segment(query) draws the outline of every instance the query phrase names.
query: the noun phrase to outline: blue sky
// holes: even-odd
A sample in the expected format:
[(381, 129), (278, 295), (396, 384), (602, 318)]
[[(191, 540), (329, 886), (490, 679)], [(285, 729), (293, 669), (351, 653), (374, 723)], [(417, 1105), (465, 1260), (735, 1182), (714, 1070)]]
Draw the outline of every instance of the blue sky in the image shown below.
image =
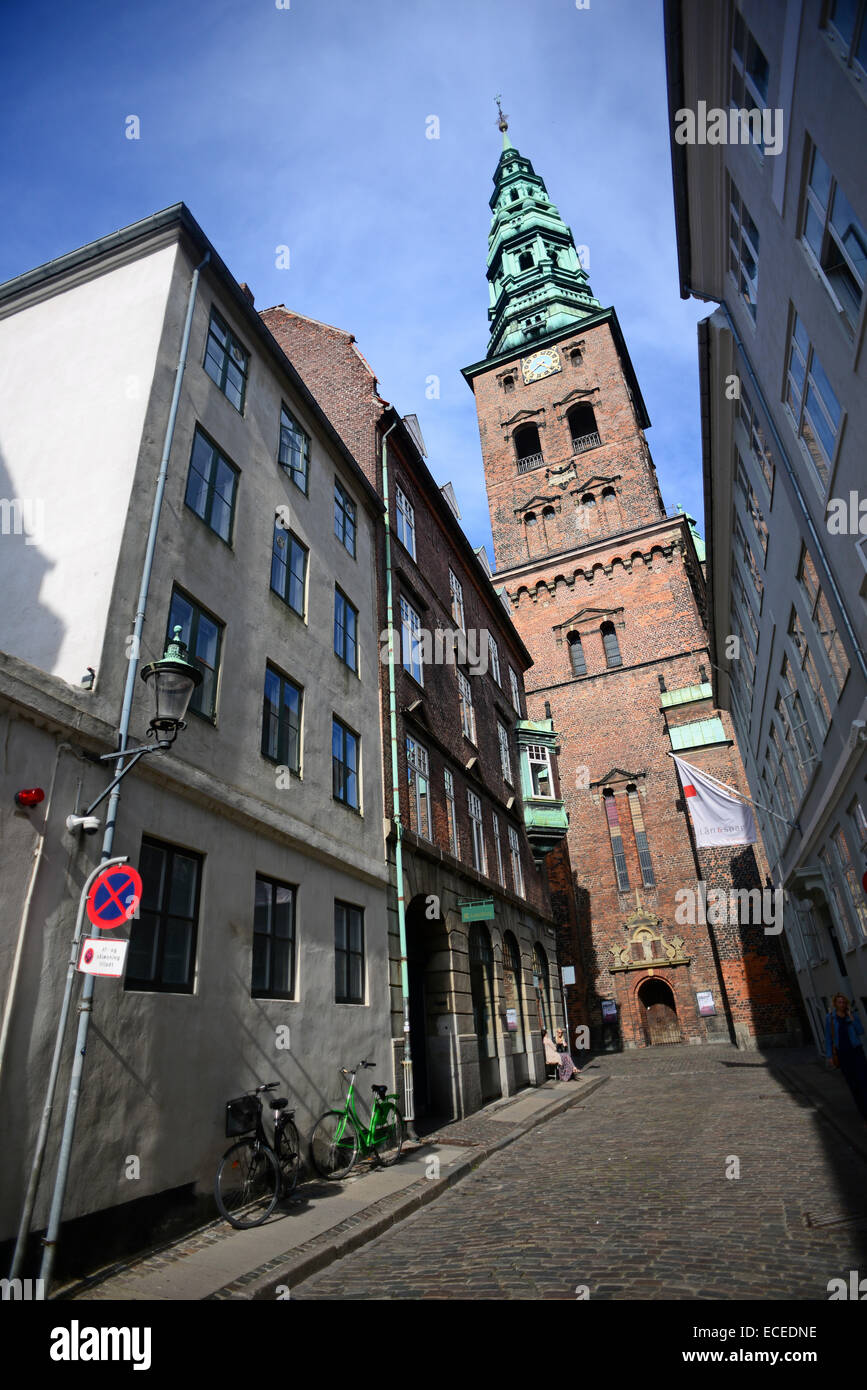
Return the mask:
[[(580, 11), (573, 0), (290, 0), (286, 10), (269, 0), (143, 0), (126, 6), (102, 0), (32, 0), (3, 14), (5, 56), (0, 111), (4, 132), (0, 281), (178, 201), (185, 201), (237, 279), (250, 283), (259, 309), (278, 303), (353, 331), (391, 403), (419, 416), (435, 477), (454, 483), (469, 538), (492, 552), (474, 403), (459, 369), (483, 356), (487, 345), (486, 254), (491, 180), (501, 149), (493, 97), (501, 91), (514, 145), (531, 159), (579, 244), (587, 244), (592, 291), (617, 310), (653, 424), (648, 436), (666, 502), (703, 516), (695, 323), (712, 307), (678, 297), (660, 0), (594, 0)], [(141, 139), (124, 138), (129, 115), (140, 117)], [(290, 269), (276, 268), (276, 247), (290, 247)], [(440, 399), (425, 397), (429, 376), (440, 377)], [(439, 117), (440, 139), (425, 138), (430, 115)]]

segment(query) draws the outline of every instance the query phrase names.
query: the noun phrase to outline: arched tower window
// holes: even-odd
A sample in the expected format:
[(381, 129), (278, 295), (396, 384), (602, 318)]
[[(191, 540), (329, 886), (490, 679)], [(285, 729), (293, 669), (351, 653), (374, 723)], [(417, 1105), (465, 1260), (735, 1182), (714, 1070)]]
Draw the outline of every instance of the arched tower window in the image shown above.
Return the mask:
[(573, 676), (578, 677), (587, 674), (586, 662), (580, 635), (576, 632), (570, 632), (566, 638), (569, 645), (570, 662)]
[(514, 439), (519, 472), (524, 472), (539, 466), (543, 463), (539, 433), (537, 425), (524, 425), (515, 432)]
[(583, 359), (583, 354), (581, 348), (576, 347), (571, 350), (569, 355), (571, 364), (574, 366), (580, 365)]
[(607, 666), (611, 668), (622, 666), (622, 659), (613, 622), (607, 621), (602, 624), (600, 628)]
[(519, 271), (525, 271), (531, 268), (534, 264), (533, 257), (531, 252), (524, 252), (519, 255)]
[(510, 201), (517, 201), (519, 197), (519, 193), (517, 189), (513, 188), (510, 192)]
[(509, 393), (514, 390), (515, 382), (514, 377), (510, 376), (505, 376), (502, 383), (504, 392)]
[(569, 425), (573, 455), (601, 445), (594, 409), (590, 404), (582, 403), (571, 408), (567, 415), (567, 421)]
[(602, 503), (606, 517), (610, 523), (617, 524), (621, 518), (620, 508), (615, 489), (610, 486), (604, 488), (601, 495), (602, 499)]
[(581, 506), (588, 509), (592, 509), (596, 507), (596, 501), (595, 497), (591, 492), (582, 496), (581, 501)]

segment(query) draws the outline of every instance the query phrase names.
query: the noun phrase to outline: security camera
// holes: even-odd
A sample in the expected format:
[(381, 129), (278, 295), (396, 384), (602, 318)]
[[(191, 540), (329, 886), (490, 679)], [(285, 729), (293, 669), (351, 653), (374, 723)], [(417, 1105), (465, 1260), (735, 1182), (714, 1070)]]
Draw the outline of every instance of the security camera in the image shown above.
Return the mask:
[(100, 829), (101, 823), (99, 818), (93, 815), (87, 816), (83, 816), (69, 815), (66, 820), (66, 824), (68, 831), (73, 832), (80, 830), (87, 834), (95, 834)]

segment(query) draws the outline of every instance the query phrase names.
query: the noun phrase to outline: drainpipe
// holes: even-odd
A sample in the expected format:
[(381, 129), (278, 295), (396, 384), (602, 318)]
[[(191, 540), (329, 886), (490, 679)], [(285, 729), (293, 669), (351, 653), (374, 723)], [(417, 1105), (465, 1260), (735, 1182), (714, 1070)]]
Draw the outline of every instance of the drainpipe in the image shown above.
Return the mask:
[[(148, 592), (156, 547), (157, 533), (189, 344), (200, 272), (211, 258), (209, 250), (193, 272), (169, 415), (167, 423), (142, 572), (131, 654), (129, 660), (119, 730), (119, 750), (124, 751), (127, 747), (136, 677), (138, 671), (140, 642), (144, 625)], [(79, 1023), (58, 1162), (47, 1231), (43, 1240), (44, 1252), (40, 1271), (45, 1295), (49, 1294), (70, 1160), (80, 1092), (96, 976), (86, 974), (79, 1005)], [(109, 799), (101, 855), (102, 864), (111, 858), (120, 793), (119, 780)], [(122, 773), (124, 762), (122, 758), (117, 761), (117, 772)], [(93, 936), (100, 937), (99, 928), (94, 928)]]
[(404, 1115), (407, 1125), (407, 1136), (415, 1143), (413, 1077), (410, 1038), (410, 1023), (405, 904), (403, 876), (402, 827), (399, 792), (400, 787), (399, 776), (394, 639), (394, 618), (388, 464), (387, 459), (387, 437), (397, 425), (396, 420), (382, 436), (382, 469), (385, 515), (386, 610), (388, 642), (389, 707), (392, 783), (392, 817), (396, 831), (395, 862), (403, 1017), (404, 1051), (403, 1063), (404, 1077)]

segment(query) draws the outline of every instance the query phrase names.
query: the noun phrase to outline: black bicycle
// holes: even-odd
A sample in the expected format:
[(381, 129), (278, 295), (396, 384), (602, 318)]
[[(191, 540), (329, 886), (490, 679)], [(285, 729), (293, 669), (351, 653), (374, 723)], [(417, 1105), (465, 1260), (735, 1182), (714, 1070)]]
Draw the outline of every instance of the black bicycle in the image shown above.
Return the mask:
[(264, 1084), (226, 1104), (226, 1137), (242, 1136), (224, 1153), (217, 1170), (214, 1192), (216, 1203), (221, 1215), (237, 1229), (248, 1229), (260, 1225), (268, 1218), (280, 1198), (290, 1195), (297, 1184), (301, 1162), (301, 1143), (294, 1121), (294, 1110), (289, 1110), (287, 1098), (269, 1098), (269, 1106), (274, 1112), (274, 1144), (267, 1138), (262, 1122), (262, 1095), (276, 1089), (279, 1082)]

